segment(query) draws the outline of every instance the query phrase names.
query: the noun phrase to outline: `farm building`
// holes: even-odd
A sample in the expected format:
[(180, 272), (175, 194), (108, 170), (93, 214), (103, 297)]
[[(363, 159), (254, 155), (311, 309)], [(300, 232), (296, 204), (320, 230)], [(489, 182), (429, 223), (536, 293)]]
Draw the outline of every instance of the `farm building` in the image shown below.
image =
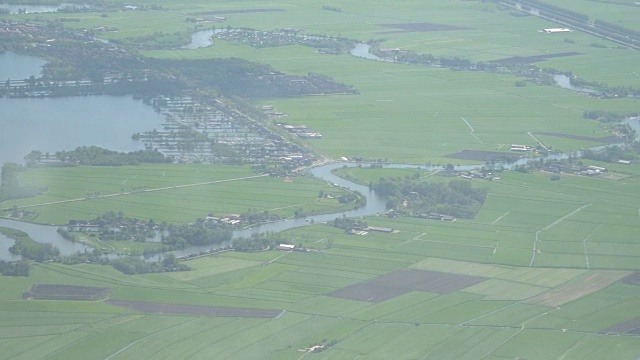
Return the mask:
[(277, 248), (278, 250), (289, 251), (294, 250), (295, 246), (296, 245), (290, 244), (279, 244)]
[(526, 152), (531, 150), (532, 149), (528, 146), (524, 145), (512, 144), (511, 147), (510, 151)]
[(393, 229), (389, 228), (379, 227), (372, 226), (368, 226), (365, 230), (382, 232), (389, 233), (393, 232)]
[(571, 30), (567, 28), (547, 28), (542, 30), (546, 33), (558, 33), (567, 32), (571, 32)]

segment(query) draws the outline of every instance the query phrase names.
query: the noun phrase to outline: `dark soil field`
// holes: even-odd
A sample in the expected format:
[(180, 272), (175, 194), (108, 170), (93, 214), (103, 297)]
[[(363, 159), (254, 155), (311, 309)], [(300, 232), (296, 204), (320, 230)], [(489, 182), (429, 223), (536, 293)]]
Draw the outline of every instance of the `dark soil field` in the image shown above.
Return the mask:
[(467, 27), (463, 27), (451, 25), (428, 23), (400, 23), (396, 24), (377, 24), (378, 26), (396, 29), (396, 31), (386, 32), (379, 32), (379, 34), (401, 32), (426, 32), (441, 31), (464, 30), (470, 30), (471, 28)]
[(127, 308), (143, 312), (168, 314), (212, 316), (231, 317), (260, 318), (275, 318), (283, 311), (279, 310), (251, 309), (252, 308), (237, 308), (210, 306), (160, 303), (136, 301), (112, 300), (107, 300), (106, 303), (113, 305)]
[(630, 275), (629, 275), (621, 280), (624, 283), (630, 285), (636, 285), (640, 286), (640, 272), (636, 272)]
[(31, 292), (25, 292), (22, 297), (40, 300), (60, 300), (83, 301), (92, 301), (99, 300), (107, 296), (111, 290), (110, 288), (89, 287), (83, 286), (59, 285), (37, 284), (32, 287)]
[(630, 320), (610, 327), (604, 330), (600, 331), (600, 333), (605, 334), (613, 333), (624, 334), (633, 334), (635, 335), (640, 334), (640, 318), (635, 318)]
[(468, 150), (464, 149), (459, 152), (443, 156), (446, 158), (460, 159), (464, 160), (481, 161), (485, 162), (488, 161), (515, 161), (521, 157), (513, 154), (503, 152), (499, 152), (476, 150)]
[(573, 52), (566, 52), (562, 53), (558, 53), (542, 55), (528, 56), (524, 57), (520, 56), (506, 58), (490, 61), (495, 63), (512, 64), (529, 64), (538, 62), (543, 61), (550, 58), (564, 57), (571, 56), (580, 55), (583, 53)]
[(558, 137), (563, 138), (578, 140), (590, 141), (604, 143), (608, 144), (619, 143), (622, 141), (616, 136), (611, 136), (600, 138), (596, 138), (569, 134), (550, 132), (535, 132), (535, 134)]
[(247, 9), (227, 10), (223, 10), (204, 12), (191, 13), (188, 15), (222, 15), (233, 14), (254, 13), (277, 12), (285, 11), (283, 9), (269, 8), (256, 8), (252, 9)]
[(485, 278), (480, 277), (430, 271), (410, 270), (401, 270), (389, 274), (380, 276), (368, 281), (343, 288), (331, 293), (330, 296), (338, 297), (353, 300), (375, 302), (381, 302), (404, 294), (413, 291), (422, 291), (440, 294), (447, 294), (470, 286), (482, 282)]

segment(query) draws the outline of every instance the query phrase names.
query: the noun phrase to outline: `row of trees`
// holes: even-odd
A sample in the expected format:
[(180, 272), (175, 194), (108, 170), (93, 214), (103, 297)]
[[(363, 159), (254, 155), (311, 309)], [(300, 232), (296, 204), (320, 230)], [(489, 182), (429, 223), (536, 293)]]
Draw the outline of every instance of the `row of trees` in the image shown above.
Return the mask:
[(10, 262), (0, 261), (0, 273), (4, 276), (28, 276), (30, 267), (28, 262), (26, 261)]
[(172, 254), (170, 253), (165, 255), (161, 261), (154, 262), (146, 261), (138, 257), (125, 257), (111, 260), (110, 264), (115, 269), (129, 275), (138, 274), (183, 271), (192, 270), (188, 265), (180, 263), (177, 258)]
[[(106, 149), (96, 146), (82, 146), (70, 151), (60, 151), (55, 153), (54, 158), (64, 163), (83, 165), (104, 166), (112, 166), (135, 165), (142, 163), (169, 163), (171, 160), (155, 149), (151, 150), (142, 150), (130, 152), (119, 152)], [(47, 156), (38, 151), (32, 151), (25, 159), (27, 163), (33, 165), (47, 158)]]

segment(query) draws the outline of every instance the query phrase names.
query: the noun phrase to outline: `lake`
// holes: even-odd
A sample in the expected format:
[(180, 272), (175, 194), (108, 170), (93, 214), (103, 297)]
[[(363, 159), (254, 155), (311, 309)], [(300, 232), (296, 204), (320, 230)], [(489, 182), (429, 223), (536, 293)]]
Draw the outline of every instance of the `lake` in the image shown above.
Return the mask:
[[(72, 150), (79, 146), (94, 145), (118, 151), (133, 151), (145, 148), (141, 142), (131, 140), (131, 134), (138, 132), (149, 131), (160, 127), (165, 120), (164, 116), (154, 111), (152, 107), (146, 105), (130, 96), (87, 96), (63, 98), (0, 98), (0, 125), (2, 129), (0, 133), (0, 164), (9, 161), (22, 163), (24, 156), (33, 150), (54, 153), (60, 150)], [(11, 75), (14, 68), (24, 78), (26, 74), (39, 72), (40, 66), (44, 63), (41, 59), (9, 53), (0, 55), (0, 76), (18, 78)]]

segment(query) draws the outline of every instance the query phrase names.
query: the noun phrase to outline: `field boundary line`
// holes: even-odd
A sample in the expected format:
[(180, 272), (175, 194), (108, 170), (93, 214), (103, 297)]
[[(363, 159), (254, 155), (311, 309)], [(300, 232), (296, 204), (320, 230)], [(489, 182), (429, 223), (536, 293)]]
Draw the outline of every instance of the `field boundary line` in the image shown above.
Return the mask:
[(538, 139), (530, 132), (527, 132), (528, 135), (532, 138), (542, 147), (547, 151), (549, 151), (549, 149)]
[(552, 223), (541, 229), (542, 230), (546, 231), (575, 214), (587, 207), (592, 205), (592, 202), (588, 204), (583, 206), (560, 218)]
[(485, 144), (475, 135), (475, 131), (474, 129), (468, 121), (463, 117), (460, 118), (466, 123), (470, 130), (470, 134), (479, 141), (480, 144)]
[(423, 230), (425, 231), (421, 233), (414, 237), (415, 238), (408, 239), (404, 241), (397, 245), (400, 246), (409, 243), (413, 241), (418, 240), (422, 237), (427, 234), (427, 230), (428, 230), (430, 226), (428, 226)]
[[(519, 329), (513, 334), (505, 340), (496, 346), (496, 347), (480, 358), (480, 360), (482, 360), (486, 358), (492, 354), (525, 330), (526, 327), (526, 323), (542, 316), (546, 316), (550, 312), (543, 312), (545, 313), (535, 315), (532, 317), (528, 319), (523, 322), (520, 329)], [(558, 309), (554, 309), (550, 311), (554, 311)]]
[(119, 350), (113, 353), (104, 359), (105, 360), (109, 360), (114, 357), (125, 351), (132, 346), (142, 341), (154, 336), (171, 330), (177, 327), (187, 324), (196, 320), (201, 319), (200, 316), (199, 318), (195, 318), (172, 326), (149, 335), (132, 342)]
[(589, 259), (588, 254), (587, 240), (591, 238), (600, 228), (604, 224), (599, 224), (588, 236), (587, 235), (583, 241), (584, 253), (586, 259), (587, 267), (588, 270), (591, 270), (590, 267)]
[(511, 212), (509, 211), (508, 211), (503, 214), (503, 215), (499, 217), (490, 224), (491, 225), (493, 225), (506, 216)]
[(530, 262), (529, 267), (533, 267), (532, 266), (535, 260), (536, 255), (538, 251), (537, 248), (537, 244), (539, 240), (539, 234), (541, 230), (537, 230), (539, 231), (536, 231), (535, 236), (533, 247), (533, 254)]

